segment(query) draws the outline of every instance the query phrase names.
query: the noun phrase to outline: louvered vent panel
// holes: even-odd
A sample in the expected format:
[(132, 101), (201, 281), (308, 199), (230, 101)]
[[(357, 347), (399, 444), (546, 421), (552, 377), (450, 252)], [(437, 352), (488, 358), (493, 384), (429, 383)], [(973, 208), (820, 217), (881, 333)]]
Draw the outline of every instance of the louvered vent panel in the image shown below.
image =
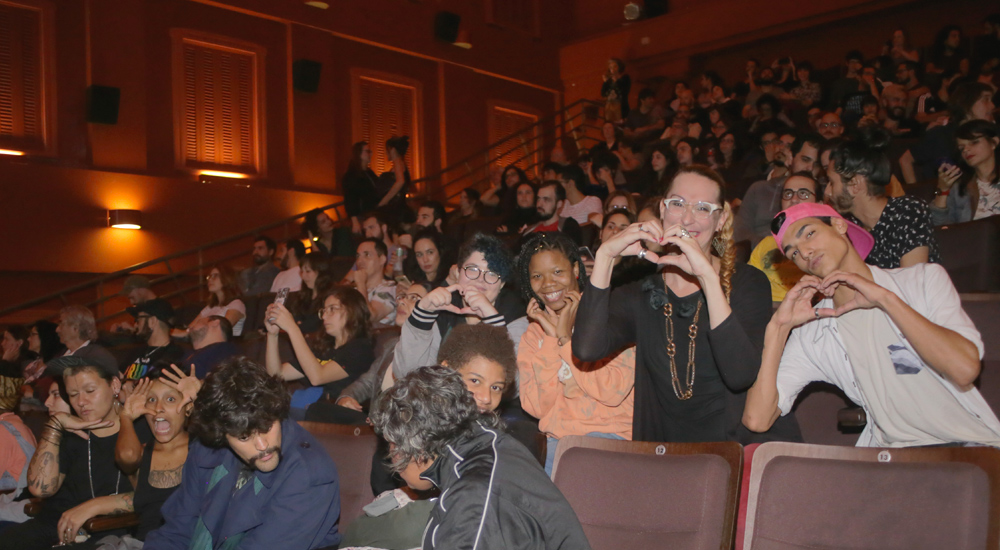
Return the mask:
[(490, 113), (491, 119), (491, 130), (490, 143), (495, 143), (502, 139), (513, 136), (502, 143), (491, 152), (491, 156), (502, 155), (499, 160), (495, 161), (498, 165), (505, 167), (512, 163), (526, 171), (531, 164), (536, 162), (537, 153), (531, 153), (535, 148), (536, 133), (532, 131), (522, 132), (537, 121), (538, 117), (531, 114), (493, 106)]
[(255, 110), (257, 87), (255, 72), (256, 55), (251, 52), (236, 52), (201, 43), (185, 42), (183, 47), (184, 99), (183, 134), (184, 158), (190, 162), (236, 167), (244, 170), (257, 168), (256, 148), (258, 136)]
[(361, 76), (359, 80), (359, 103), (362, 110), (359, 114), (361, 122), (361, 139), (369, 143), (372, 149), (371, 167), (377, 173), (391, 170), (392, 166), (385, 149), (385, 143), (390, 137), (406, 135), (410, 136), (410, 152), (406, 157), (408, 168), (413, 169), (412, 161), (415, 152), (419, 151), (418, 137), (414, 125), (416, 102), (416, 93), (413, 87), (386, 82)]
[(44, 146), (41, 51), (41, 13), (37, 10), (9, 5), (0, 5), (0, 141), (7, 145), (31, 148)]

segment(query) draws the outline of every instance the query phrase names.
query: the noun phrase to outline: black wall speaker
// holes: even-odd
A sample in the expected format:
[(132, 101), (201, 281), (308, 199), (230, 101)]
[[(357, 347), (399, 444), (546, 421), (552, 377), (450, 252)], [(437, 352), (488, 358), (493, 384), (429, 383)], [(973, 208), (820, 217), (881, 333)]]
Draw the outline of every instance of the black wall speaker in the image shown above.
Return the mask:
[(668, 4), (668, 0), (644, 0), (644, 15), (647, 19), (663, 15), (667, 13), (669, 7)]
[(117, 123), (118, 117), (120, 98), (120, 89), (115, 87), (92, 85), (86, 89), (86, 97), (87, 123), (93, 123), (108, 124), (112, 125)]
[(322, 64), (319, 62), (307, 59), (300, 59), (293, 62), (293, 86), (295, 90), (310, 93), (316, 93), (318, 90)]
[(434, 34), (435, 38), (451, 44), (457, 41), (461, 20), (461, 16), (452, 12), (441, 11), (436, 14), (434, 22)]

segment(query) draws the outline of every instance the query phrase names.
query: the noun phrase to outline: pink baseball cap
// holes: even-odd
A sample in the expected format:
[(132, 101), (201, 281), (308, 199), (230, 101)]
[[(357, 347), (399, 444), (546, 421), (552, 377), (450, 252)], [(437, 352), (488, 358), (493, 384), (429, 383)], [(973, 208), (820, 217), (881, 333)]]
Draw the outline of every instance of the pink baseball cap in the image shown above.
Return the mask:
[(783, 249), (782, 239), (787, 229), (797, 221), (806, 218), (817, 217), (839, 218), (847, 223), (847, 236), (862, 259), (866, 258), (874, 246), (874, 237), (867, 231), (858, 225), (846, 219), (830, 206), (822, 203), (807, 203), (803, 202), (789, 208), (776, 215), (771, 224), (772, 233), (780, 249)]

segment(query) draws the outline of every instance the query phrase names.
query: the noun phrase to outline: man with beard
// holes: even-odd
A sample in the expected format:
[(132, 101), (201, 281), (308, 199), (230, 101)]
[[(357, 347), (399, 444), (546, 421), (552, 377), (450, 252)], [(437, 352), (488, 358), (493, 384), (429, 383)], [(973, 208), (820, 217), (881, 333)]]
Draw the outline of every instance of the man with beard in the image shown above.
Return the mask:
[(874, 238), (874, 246), (866, 258), (866, 263), (885, 269), (908, 267), (919, 263), (940, 262), (929, 207), (925, 202), (911, 195), (889, 197), (886, 192), (892, 178), (890, 162), (884, 151), (888, 143), (888, 135), (879, 128), (864, 128), (859, 140), (845, 141), (832, 150), (827, 171), (829, 182), (825, 191), (825, 200), (839, 212), (871, 233)]
[(560, 181), (551, 180), (543, 183), (537, 191), (536, 208), (540, 221), (522, 231), (522, 235), (528, 235), (532, 233), (558, 231), (564, 233), (580, 247), (582, 240), (582, 234), (578, 222), (572, 218), (562, 218), (559, 214), (566, 202), (566, 191)]
[(148, 550), (206, 548), (294, 548), (303, 550), (338, 546), (341, 537), (337, 527), (340, 511), (339, 482), (336, 467), (319, 442), (289, 417), (290, 398), (281, 379), (269, 376), (263, 366), (242, 357), (227, 361), (208, 377), (198, 394), (192, 414), (190, 432), (199, 440), (192, 442), (184, 467), (181, 485), (161, 508), (165, 525), (147, 535), (144, 548)]
[(292, 293), (301, 290), (302, 283), (299, 264), (301, 259), (305, 256), (305, 248), (301, 241), (294, 239), (288, 239), (284, 244), (285, 252), (281, 255), (280, 264), (281, 270), (274, 279), (270, 291), (277, 292), (283, 288), (288, 288)]
[(246, 269), (240, 273), (239, 282), (244, 296), (248, 296), (266, 293), (270, 290), (273, 282), (280, 270), (272, 262), (276, 247), (275, 242), (267, 236), (258, 236), (254, 242), (252, 254), (254, 266)]
[(890, 85), (884, 89), (881, 98), (881, 105), (884, 118), (881, 122), (882, 127), (893, 136), (908, 138), (917, 137), (920, 132), (921, 126), (914, 120), (908, 117), (908, 101), (907, 94), (901, 85)]
[(229, 320), (222, 316), (213, 315), (208, 317), (199, 316), (188, 326), (188, 334), (194, 349), (182, 359), (184, 373), (189, 371), (190, 366), (194, 366), (197, 379), (203, 379), (223, 361), (240, 353), (239, 348), (231, 342), (233, 329)]
[(123, 371), (124, 375), (124, 383), (135, 382), (144, 377), (149, 376), (172, 363), (177, 363), (183, 354), (183, 349), (171, 341), (170, 334), (174, 313), (170, 304), (165, 299), (158, 298), (127, 308), (128, 313), (135, 319), (136, 335), (147, 344)]

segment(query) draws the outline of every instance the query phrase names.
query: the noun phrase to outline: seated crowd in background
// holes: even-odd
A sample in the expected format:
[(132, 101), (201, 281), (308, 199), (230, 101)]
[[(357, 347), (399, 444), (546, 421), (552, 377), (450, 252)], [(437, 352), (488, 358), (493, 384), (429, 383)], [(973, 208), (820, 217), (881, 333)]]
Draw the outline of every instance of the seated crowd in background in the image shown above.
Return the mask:
[[(70, 304), (52, 321), (5, 327), (0, 364), (0, 548), (156, 548), (376, 546), (407, 548), (503, 547), (511, 539), (533, 548), (589, 547), (578, 519), (550, 478), (560, 438), (582, 436), (652, 442), (803, 441), (792, 404), (813, 380), (833, 384), (864, 409), (868, 421), (858, 446), (1000, 445), (1000, 421), (974, 385), (985, 348), (941, 262), (934, 227), (1000, 215), (1000, 132), (995, 121), (1000, 19), (992, 17), (993, 38), (969, 52), (953, 28), (925, 52), (913, 47), (901, 29), (871, 58), (851, 50), (835, 78), (791, 55), (766, 66), (749, 59), (744, 80), (729, 84), (712, 70), (659, 89), (643, 86), (630, 106), (631, 80), (621, 59), (611, 59), (601, 92), (605, 116), (596, 145), (585, 151), (557, 145), (540, 166), (491, 166), (486, 189), (463, 188), (451, 203), (411, 200), (405, 135), (382, 144), (355, 143), (342, 183), (346, 216), (315, 209), (304, 218), (301, 237), (277, 242), (261, 234), (251, 242), (250, 266), (212, 266), (204, 280), (205, 302), (191, 309), (157, 296), (149, 279), (131, 275), (121, 290), (131, 305), (102, 333), (91, 310)], [(374, 427), (380, 438), (372, 463), (371, 488), (386, 508), (341, 526), (339, 479), (345, 475), (297, 420)], [(138, 514), (138, 528), (87, 534), (88, 519), (125, 512)], [(372, 146), (384, 147), (393, 168), (379, 176), (371, 168)], [(45, 499), (29, 515), (30, 496)], [(34, 431), (21, 418), (44, 421)]]

